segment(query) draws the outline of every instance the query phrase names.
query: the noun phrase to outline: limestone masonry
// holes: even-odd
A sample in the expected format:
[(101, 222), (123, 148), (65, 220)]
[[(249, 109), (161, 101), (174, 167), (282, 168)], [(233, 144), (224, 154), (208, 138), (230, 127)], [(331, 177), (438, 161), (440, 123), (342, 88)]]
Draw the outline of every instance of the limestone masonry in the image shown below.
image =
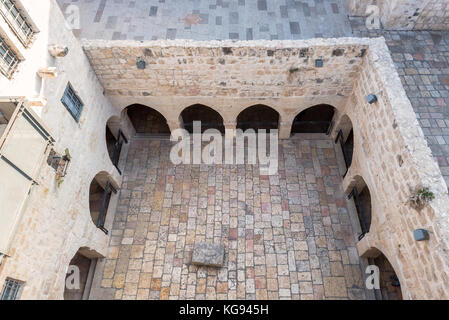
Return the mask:
[[(168, 1), (64, 1), (0, 0), (0, 298), (5, 300), (170, 299), (305, 299), (449, 299), (449, 197), (448, 193), (449, 129), (449, 4), (446, 0), (402, 1), (384, 0), (280, 1), (201, 1), (181, 4), (178, 13)], [(179, 128), (191, 132), (194, 121), (201, 121), (204, 129), (217, 128), (233, 145), (235, 129), (278, 129), (277, 172), (273, 176), (260, 173), (259, 164), (175, 164), (169, 159), (173, 143), (168, 134)], [(381, 30), (366, 29), (365, 20), (370, 4), (378, 9)], [(150, 28), (162, 28), (165, 36), (148, 39), (134, 34)], [(379, 288), (370, 288), (366, 280), (373, 265), (378, 272)], [(332, 33), (347, 36), (327, 39), (322, 30), (327, 18)], [(132, 9), (145, 12), (145, 18), (133, 19)], [(197, 35), (189, 39), (178, 38), (190, 32)]]

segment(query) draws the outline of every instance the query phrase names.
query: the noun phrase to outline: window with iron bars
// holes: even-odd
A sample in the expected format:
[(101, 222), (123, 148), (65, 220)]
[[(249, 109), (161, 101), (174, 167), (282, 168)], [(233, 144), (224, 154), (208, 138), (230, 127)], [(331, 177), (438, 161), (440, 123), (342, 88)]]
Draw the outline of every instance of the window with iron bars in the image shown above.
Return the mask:
[(18, 64), (20, 61), (16, 54), (14, 52), (11, 48), (5, 41), (1, 36), (0, 38), (0, 71), (9, 78), (10, 78), (16, 69)]
[(0, 12), (13, 30), (26, 48), (31, 42), (35, 33), (31, 25), (27, 20), (25, 16), (16, 5), (14, 0), (0, 0)]
[(5, 282), (0, 299), (1, 300), (17, 300), (21, 297), (20, 296), (23, 286), (23, 282), (16, 280), (8, 278)]
[(61, 101), (72, 116), (77, 122), (79, 121), (83, 108), (83, 104), (80, 99), (76, 94), (69, 82), (67, 86)]

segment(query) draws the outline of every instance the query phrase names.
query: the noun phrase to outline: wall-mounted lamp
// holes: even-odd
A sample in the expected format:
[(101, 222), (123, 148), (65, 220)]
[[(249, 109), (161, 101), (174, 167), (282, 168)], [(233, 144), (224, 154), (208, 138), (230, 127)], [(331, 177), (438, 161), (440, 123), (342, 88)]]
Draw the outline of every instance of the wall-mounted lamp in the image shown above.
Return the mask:
[(369, 94), (366, 98), (368, 103), (371, 104), (372, 104), (378, 101), (378, 99), (376, 95), (374, 94)]
[(138, 58), (137, 62), (136, 63), (137, 68), (141, 70), (144, 70), (146, 67), (146, 61), (141, 58)]
[(324, 64), (324, 62), (322, 58), (318, 58), (320, 59), (316, 59), (315, 62), (315, 66), (318, 68), (322, 68)]
[(420, 241), (429, 240), (429, 232), (427, 230), (421, 229), (417, 229), (415, 230), (414, 231), (414, 238), (416, 241)]

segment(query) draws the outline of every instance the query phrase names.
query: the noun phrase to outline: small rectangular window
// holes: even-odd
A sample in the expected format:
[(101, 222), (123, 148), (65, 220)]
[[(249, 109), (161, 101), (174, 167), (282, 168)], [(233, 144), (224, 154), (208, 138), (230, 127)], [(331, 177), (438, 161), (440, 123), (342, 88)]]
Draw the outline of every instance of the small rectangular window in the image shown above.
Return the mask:
[(23, 286), (23, 282), (16, 280), (7, 278), (5, 282), (2, 292), (0, 300), (17, 300), (21, 297), (20, 296)]
[(20, 61), (16, 54), (14, 52), (11, 48), (5, 41), (4, 39), (0, 37), (0, 71), (4, 74), (9, 78), (10, 78), (16, 69), (18, 64)]
[(78, 122), (80, 118), (83, 107), (83, 104), (80, 99), (76, 94), (70, 84), (68, 84), (65, 91), (61, 101), (70, 113), (74, 119)]

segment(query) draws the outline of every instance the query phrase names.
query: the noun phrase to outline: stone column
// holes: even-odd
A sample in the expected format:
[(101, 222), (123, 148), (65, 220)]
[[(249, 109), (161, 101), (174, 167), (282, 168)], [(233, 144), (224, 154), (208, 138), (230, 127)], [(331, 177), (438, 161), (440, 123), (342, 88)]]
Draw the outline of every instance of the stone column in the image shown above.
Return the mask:
[(169, 127), (171, 132), (172, 132), (177, 129), (181, 129), (183, 128), (183, 124), (182, 124), (180, 119), (176, 120), (175, 120), (169, 119), (171, 120), (167, 120), (167, 123)]
[(291, 132), (293, 121), (280, 121), (279, 124), (279, 139), (289, 139), (291, 135)]
[(228, 139), (232, 139), (235, 137), (236, 131), (237, 122), (235, 121), (229, 121), (224, 123), (225, 131), (225, 138)]

